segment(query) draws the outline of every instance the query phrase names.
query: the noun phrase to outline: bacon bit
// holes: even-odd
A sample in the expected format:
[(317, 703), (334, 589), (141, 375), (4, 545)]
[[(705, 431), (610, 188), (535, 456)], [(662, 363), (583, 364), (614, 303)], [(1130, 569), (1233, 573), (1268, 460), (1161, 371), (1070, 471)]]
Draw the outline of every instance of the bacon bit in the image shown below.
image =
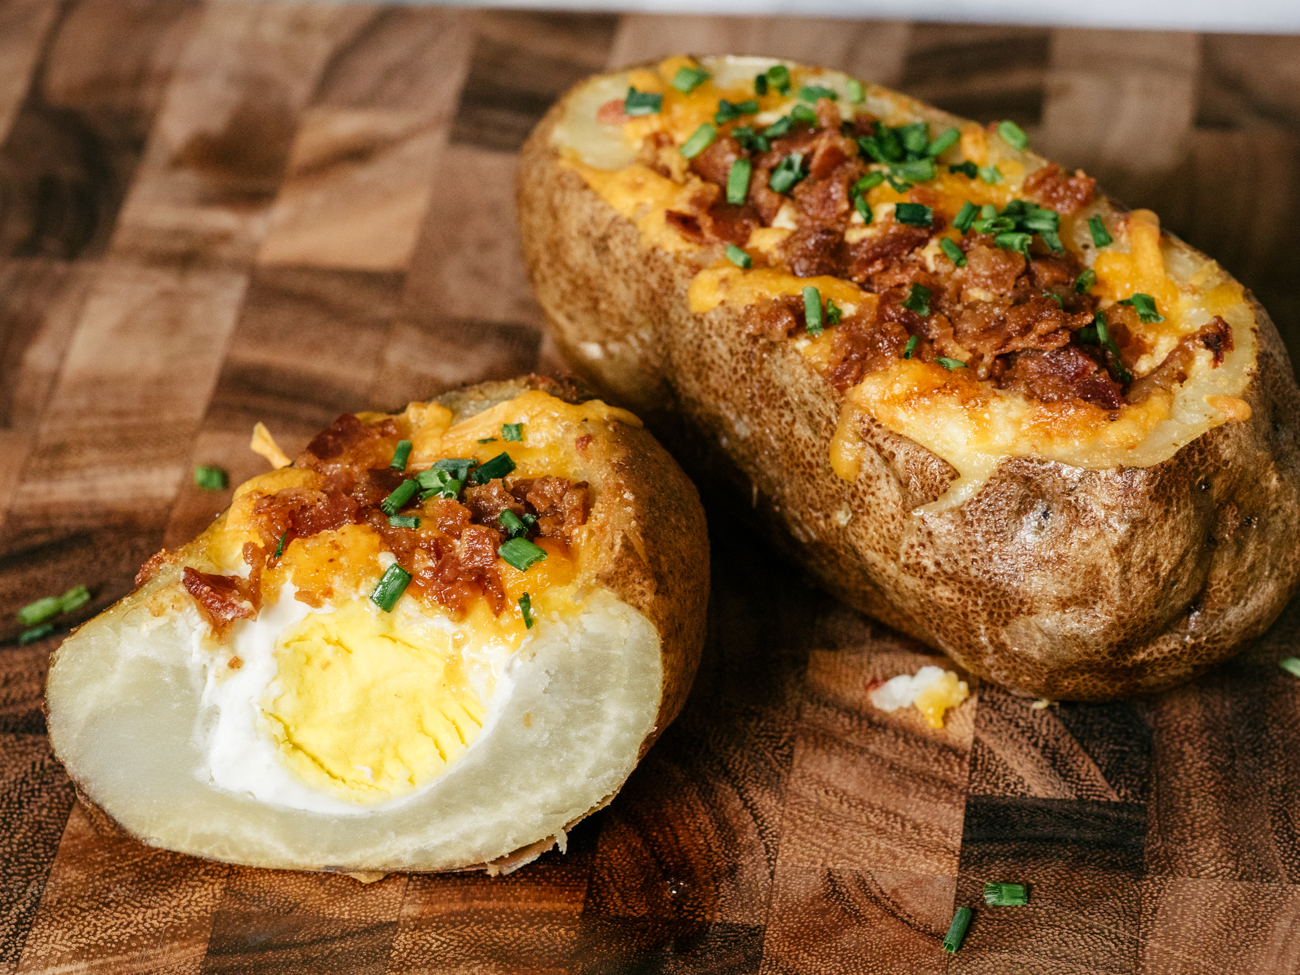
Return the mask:
[(593, 439), (592, 434), (583, 434), (575, 439), (575, 448), (578, 453), (585, 457), (586, 449)]
[(233, 670), (238, 670), (242, 668), (243, 663), (242, 659), (237, 656), (232, 656), (228, 663), (229, 668)]
[(1215, 316), (1210, 323), (1198, 332), (1197, 336), (1204, 347), (1213, 353), (1213, 366), (1218, 367), (1223, 363), (1226, 353), (1233, 351), (1233, 336), (1231, 328), (1221, 316)]
[(1096, 180), (1086, 176), (1082, 170), (1077, 170), (1074, 176), (1068, 177), (1062, 174), (1058, 163), (1049, 163), (1030, 174), (1024, 181), (1022, 189), (1027, 197), (1064, 215), (1074, 214), (1090, 203), (1094, 198)]
[(824, 227), (816, 227), (797, 231), (786, 240), (783, 250), (792, 273), (798, 277), (810, 277), (841, 274), (846, 260), (846, 253), (843, 235), (839, 231)]
[(187, 566), (183, 573), (182, 585), (199, 604), (201, 614), (218, 633), (224, 633), (236, 619), (255, 617), (260, 607), (260, 589), (250, 586), (248, 582), (237, 577), (203, 573)]
[(134, 585), (137, 589), (150, 581), (165, 564), (172, 560), (172, 554), (164, 547), (154, 554), (145, 562), (136, 575), (134, 581)]
[(387, 468), (398, 437), (398, 427), (391, 418), (375, 424), (366, 424), (353, 414), (343, 414), (330, 427), (315, 437), (296, 461), (297, 466), (326, 473), (333, 471), (360, 468)]
[(1124, 402), (1121, 390), (1106, 370), (1078, 346), (1068, 345), (1051, 351), (1024, 353), (1016, 357), (1013, 365), (1002, 383), (1003, 388), (1019, 389), (1032, 398), (1047, 403), (1078, 399), (1109, 410), (1117, 410)]

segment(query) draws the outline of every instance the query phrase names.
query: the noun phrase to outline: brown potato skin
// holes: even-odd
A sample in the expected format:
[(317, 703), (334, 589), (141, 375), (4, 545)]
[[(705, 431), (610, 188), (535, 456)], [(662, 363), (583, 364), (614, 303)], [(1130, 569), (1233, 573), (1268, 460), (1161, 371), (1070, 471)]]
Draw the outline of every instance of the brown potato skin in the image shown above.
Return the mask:
[[(1252, 406), (1252, 419), (1214, 427), (1159, 466), (1092, 471), (1030, 458), (1004, 460), (974, 499), (944, 513), (912, 516), (912, 510), (941, 496), (956, 472), (928, 450), (867, 418), (860, 431), (868, 447), (860, 476), (851, 484), (836, 477), (827, 460), (843, 399), (793, 347), (747, 334), (738, 311), (723, 306), (703, 316), (690, 313), (686, 292), (693, 275), (720, 256), (714, 249), (676, 256), (640, 246), (638, 231), (559, 161), (550, 136), (563, 111), (564, 99), (538, 125), (522, 151), (517, 190), (520, 229), (529, 272), (557, 346), (586, 380), (645, 419), (703, 483), (726, 481), (735, 496), (757, 507), (778, 541), (829, 590), (850, 605), (950, 655), (968, 671), (1024, 693), (1055, 699), (1103, 700), (1158, 690), (1186, 681), (1236, 652), (1275, 620), (1300, 581), (1300, 399), (1284, 347), (1266, 313), (1253, 299), (1259, 350), (1255, 373), (1242, 397)], [(600, 343), (604, 355), (594, 359), (584, 343)], [(841, 528), (834, 514), (848, 511), (852, 518)]]

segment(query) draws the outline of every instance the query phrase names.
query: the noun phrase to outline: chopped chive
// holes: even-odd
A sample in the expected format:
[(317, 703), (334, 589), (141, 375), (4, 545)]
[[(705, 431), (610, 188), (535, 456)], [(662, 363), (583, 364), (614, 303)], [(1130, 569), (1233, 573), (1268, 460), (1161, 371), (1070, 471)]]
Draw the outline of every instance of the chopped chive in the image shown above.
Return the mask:
[(523, 442), (524, 423), (514, 423), (512, 424), (503, 424), (501, 428), (501, 436), (503, 440), (510, 442)]
[(921, 204), (900, 202), (895, 205), (894, 218), (897, 223), (923, 227), (929, 227), (933, 222), (933, 211), (931, 207)]
[(1119, 301), (1118, 304), (1132, 306), (1137, 313), (1142, 323), (1157, 323), (1166, 320), (1158, 312), (1154, 298), (1150, 295), (1143, 293), (1135, 293), (1130, 298)]
[(770, 141), (763, 136), (756, 134), (753, 128), (749, 126), (740, 126), (733, 129), (731, 134), (739, 143), (741, 147), (749, 151), (766, 152), (770, 150)]
[(487, 484), (491, 479), (503, 478), (514, 470), (516, 466), (509, 454), (502, 452), (475, 469), (470, 476), (470, 480), (477, 485)]
[(964, 267), (967, 263), (967, 258), (958, 245), (950, 239), (945, 237), (940, 239), (940, 246), (943, 251), (957, 267)]
[(831, 89), (820, 85), (809, 85), (803, 87), (798, 94), (799, 100), (806, 102), (813, 103), (823, 98), (828, 98), (832, 100), (838, 100), (838, 93)]
[(1026, 233), (1012, 232), (997, 233), (994, 239), (994, 243), (997, 247), (1019, 252), (1027, 258), (1030, 256), (1029, 247), (1032, 240), (1032, 235)]
[(226, 489), (228, 485), (228, 476), (225, 470), (219, 467), (210, 465), (199, 465), (194, 468), (193, 474), (196, 485), (204, 491), (217, 491)]
[[(467, 479), (469, 469), (476, 463), (473, 459), (461, 458), (445, 458), (439, 460), (432, 465), (432, 470), (449, 472), (456, 479), (463, 482)], [(421, 485), (427, 487), (432, 485)]]
[(1108, 232), (1100, 215), (1095, 214), (1089, 218), (1088, 223), (1089, 228), (1094, 245), (1099, 248), (1107, 246), (1113, 243), (1113, 238)]
[(918, 182), (922, 182), (935, 179), (938, 174), (936, 165), (933, 159), (923, 159), (894, 164), (891, 168), (891, 174), (899, 178)]
[(416, 479), (409, 479), (404, 481), (380, 503), (380, 507), (384, 514), (391, 516), (397, 514), (415, 495), (420, 488)]
[(548, 555), (543, 548), (524, 538), (511, 538), (500, 546), (498, 550), (498, 555), (514, 568), (520, 571), (525, 571), (534, 564), (545, 559)]
[(872, 210), (864, 195), (857, 195), (853, 197), (854, 207), (863, 220), (864, 225), (869, 225), (873, 222), (874, 215)]
[(66, 592), (59, 598), (60, 604), (60, 612), (66, 614), (74, 611), (89, 602), (91, 598), (90, 592), (84, 584), (79, 584)]
[(18, 639), (19, 645), (24, 645), (45, 638), (54, 632), (55, 628), (51, 622), (22, 631)]
[(967, 907), (963, 906), (958, 908), (943, 941), (943, 948), (946, 952), (953, 953), (957, 952), (961, 945), (972, 917), (972, 911)]
[(857, 104), (861, 103), (865, 101), (865, 91), (861, 82), (855, 79), (847, 79), (846, 86), (848, 91), (850, 103)]
[(680, 153), (686, 158), (690, 159), (695, 157), (712, 143), (717, 133), (716, 127), (710, 123), (702, 123), (680, 148)]
[(787, 134), (791, 129), (793, 125), (793, 119), (787, 115), (779, 118), (764, 130), (761, 137), (765, 139), (773, 139)]
[(802, 292), (804, 303), (807, 334), (814, 336), (822, 335), (823, 329), (822, 306), (819, 290), (815, 287), (804, 287)]
[(641, 116), (660, 113), (662, 105), (662, 94), (649, 92), (638, 92), (633, 86), (629, 88), (623, 104), (623, 114), (627, 116)]
[(903, 355), (903, 359), (911, 359), (920, 343), (920, 335), (911, 335), (906, 344)]
[(287, 528), (278, 541), (273, 558), (277, 560), (281, 558), (283, 553), (289, 531)]
[(492, 443), (497, 442), (497, 438), (493, 437), (489, 437), (487, 438), (482, 438), (477, 440), (477, 443), (482, 444)]
[(972, 223), (978, 212), (978, 208), (970, 201), (965, 201), (954, 219), (952, 225), (964, 234), (970, 229)]
[(946, 357), (936, 357), (935, 362), (939, 364), (948, 370), (953, 370), (966, 367), (966, 363), (960, 360)]
[(783, 65), (776, 65), (768, 69), (767, 73), (767, 77), (772, 86), (776, 88), (781, 94), (788, 94), (791, 84), (790, 74), (788, 68)]
[(395, 563), (388, 567), (370, 595), (370, 599), (384, 612), (391, 612), (396, 603), (406, 589), (412, 579), (411, 574)]
[(979, 167), (978, 172), (979, 178), (987, 184), (992, 185), (1000, 184), (1002, 181), (1002, 175), (1000, 170), (995, 166), (991, 166)]
[(998, 124), (997, 131), (1004, 141), (1018, 151), (1024, 151), (1028, 146), (1028, 137), (1021, 127), (1009, 120), (1003, 120)]
[(794, 121), (802, 121), (812, 124), (816, 124), (818, 120), (815, 112), (809, 106), (802, 104), (797, 104), (791, 110), (791, 116)]
[(743, 269), (749, 269), (752, 265), (752, 258), (746, 251), (735, 245), (729, 243), (726, 248), (725, 255), (733, 264)]
[(1056, 231), (1044, 230), (1039, 233), (1040, 237), (1050, 250), (1056, 253), (1062, 253), (1065, 249)]
[(1092, 268), (1087, 268), (1080, 274), (1075, 283), (1074, 288), (1075, 292), (1079, 294), (1086, 294), (1094, 287), (1097, 281), (1097, 277), (1095, 272)]
[(391, 469), (401, 471), (405, 470), (413, 447), (412, 442), (408, 440), (400, 440), (396, 446), (390, 465)]
[(435, 468), (420, 472), (415, 479), (423, 491), (419, 498), (421, 502), (435, 496), (446, 499), (454, 500), (458, 497), (464, 482), (449, 471)]
[(389, 525), (393, 527), (401, 527), (405, 528), (418, 529), (421, 524), (421, 519), (417, 516), (411, 516), (393, 515), (388, 518)]
[(803, 177), (802, 169), (803, 153), (795, 152), (785, 157), (772, 171), (769, 181), (769, 187), (777, 193), (786, 193), (795, 186)]
[(926, 147), (926, 156), (937, 157), (957, 142), (961, 136), (958, 128), (952, 127), (943, 132)]
[(1028, 904), (1028, 895), (1025, 886), (1019, 884), (1005, 883), (985, 883), (984, 888), (984, 896), (986, 903), (990, 906), (1022, 906)]
[(530, 629), (534, 626), (535, 622), (532, 612), (530, 595), (527, 592), (521, 595), (518, 601), (522, 616), (525, 623), (526, 629)]
[(891, 173), (886, 177), (889, 184), (896, 192), (903, 193), (912, 188), (912, 183), (900, 179)]
[(1049, 291), (1044, 291), (1042, 296), (1056, 303), (1058, 306), (1063, 308), (1063, 299), (1056, 294)]
[(826, 326), (834, 326), (840, 324), (843, 315), (843, 311), (833, 300), (828, 298), (826, 302), (825, 314)]
[(525, 534), (530, 526), (521, 518), (509, 509), (504, 509), (498, 516), (498, 521), (506, 530), (510, 537), (517, 537)]
[(994, 216), (990, 217), (982, 216), (973, 222), (972, 227), (976, 233), (991, 234), (996, 234), (1013, 231), (1015, 227), (1015, 219), (1011, 217)]
[(924, 154), (929, 144), (929, 128), (926, 122), (917, 122), (891, 129), (908, 158), (913, 159), (918, 158)]
[(1004, 215), (1016, 212), (1012, 210), (1012, 203), (1026, 203), (1029, 208), (1024, 210), (1021, 216), (1021, 221), (1026, 229), (1041, 233), (1059, 231), (1060, 223), (1060, 215), (1051, 209), (1039, 207), (1026, 201), (1012, 200), (1003, 211)]
[(682, 66), (675, 74), (671, 83), (673, 87), (684, 94), (688, 94), (709, 79), (710, 75), (701, 68), (696, 67)]
[(979, 173), (979, 169), (973, 161), (966, 161), (962, 163), (948, 166), (949, 173), (954, 174), (962, 174), (971, 179), (975, 179)]
[(732, 121), (744, 115), (756, 113), (759, 109), (759, 103), (754, 100), (749, 100), (738, 103), (732, 103), (725, 99), (721, 99), (714, 117), (715, 122), (719, 125)]
[(866, 174), (854, 183), (850, 190), (850, 195), (862, 195), (884, 182), (885, 178), (885, 174), (878, 171), (874, 171)]
[(1300, 677), (1300, 658), (1292, 657), (1288, 657), (1279, 662), (1279, 666), (1294, 676)]
[(62, 612), (62, 604), (60, 598), (52, 596), (37, 600), (19, 609), (16, 615), (19, 622), (24, 626), (34, 626), (53, 618)]
[(911, 287), (907, 298), (901, 303), (903, 307), (923, 317), (930, 315), (930, 300), (933, 294), (928, 287), (914, 283)]
[(760, 96), (766, 95), (768, 90), (768, 79), (766, 74), (760, 74), (754, 78), (754, 89), (756, 94)]
[(739, 206), (743, 205), (746, 201), (752, 168), (752, 164), (750, 158), (739, 158), (734, 161), (730, 168), (727, 182), (726, 193), (727, 202), (732, 205)]

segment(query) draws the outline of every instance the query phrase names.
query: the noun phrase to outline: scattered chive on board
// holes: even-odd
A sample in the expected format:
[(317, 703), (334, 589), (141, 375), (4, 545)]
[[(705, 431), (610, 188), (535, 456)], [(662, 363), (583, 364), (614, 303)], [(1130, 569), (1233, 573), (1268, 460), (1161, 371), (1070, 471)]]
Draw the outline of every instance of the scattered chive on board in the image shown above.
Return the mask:
[(957, 910), (943, 941), (943, 948), (946, 952), (955, 953), (960, 948), (972, 917), (972, 912), (970, 908), (961, 905)]
[(1296, 677), (1300, 677), (1300, 658), (1292, 657), (1288, 657), (1279, 662), (1279, 666)]
[(199, 465), (194, 468), (193, 474), (196, 485), (204, 491), (214, 491), (225, 490), (228, 486), (228, 475), (222, 468), (211, 465)]
[(25, 645), (44, 638), (53, 633), (55, 628), (52, 623), (47, 623), (26, 630), (21, 633), (18, 640), (19, 645)]
[(990, 906), (1025, 906), (1028, 902), (1028, 894), (1025, 885), (1009, 883), (991, 883), (985, 883), (983, 892), (986, 903)]

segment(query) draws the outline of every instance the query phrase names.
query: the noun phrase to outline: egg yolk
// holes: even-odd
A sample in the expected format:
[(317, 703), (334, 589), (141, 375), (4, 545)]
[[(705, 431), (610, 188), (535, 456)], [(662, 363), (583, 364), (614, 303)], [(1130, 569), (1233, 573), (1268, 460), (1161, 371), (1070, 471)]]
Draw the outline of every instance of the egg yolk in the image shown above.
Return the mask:
[(481, 731), (486, 709), (466, 679), (456, 633), (434, 627), (395, 623), (392, 616), (358, 599), (330, 612), (310, 614), (281, 634), (275, 648), (279, 677), (263, 710), (285, 763), (306, 782), (352, 802), (375, 802), (406, 794), (442, 772), (465, 752)]
[(960, 705), (969, 695), (968, 685), (953, 672), (945, 671), (942, 676), (917, 694), (913, 703), (931, 727), (937, 729), (943, 728), (945, 712)]

